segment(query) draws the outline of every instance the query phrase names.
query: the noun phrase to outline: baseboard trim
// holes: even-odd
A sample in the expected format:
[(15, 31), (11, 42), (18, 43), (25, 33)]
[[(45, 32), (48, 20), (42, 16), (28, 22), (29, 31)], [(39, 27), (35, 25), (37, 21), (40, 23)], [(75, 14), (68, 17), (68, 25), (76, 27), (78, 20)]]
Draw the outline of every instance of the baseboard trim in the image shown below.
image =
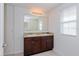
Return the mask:
[(0, 51), (0, 56), (3, 56), (3, 48), (1, 46)]
[(18, 52), (18, 53), (7, 54), (4, 56), (23, 56), (23, 52)]

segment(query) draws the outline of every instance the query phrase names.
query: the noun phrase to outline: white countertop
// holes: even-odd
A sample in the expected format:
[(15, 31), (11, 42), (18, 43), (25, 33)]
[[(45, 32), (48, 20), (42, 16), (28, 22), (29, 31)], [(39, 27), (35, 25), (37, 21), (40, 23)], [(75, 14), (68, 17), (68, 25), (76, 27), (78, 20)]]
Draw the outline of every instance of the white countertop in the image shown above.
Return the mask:
[(43, 34), (44, 33), (38, 34), (30, 34), (24, 33), (24, 37), (33, 37), (44, 36), (53, 36), (53, 34), (52, 33), (46, 34), (45, 33)]

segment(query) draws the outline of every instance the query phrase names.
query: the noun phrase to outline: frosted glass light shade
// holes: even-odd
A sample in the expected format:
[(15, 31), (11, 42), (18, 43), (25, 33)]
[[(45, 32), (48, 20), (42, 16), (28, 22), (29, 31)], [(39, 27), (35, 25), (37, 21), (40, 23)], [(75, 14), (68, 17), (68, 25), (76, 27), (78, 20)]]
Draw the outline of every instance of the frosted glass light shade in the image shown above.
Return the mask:
[(44, 14), (44, 10), (40, 8), (32, 8), (31, 10), (31, 14), (34, 15), (39, 16), (43, 16)]

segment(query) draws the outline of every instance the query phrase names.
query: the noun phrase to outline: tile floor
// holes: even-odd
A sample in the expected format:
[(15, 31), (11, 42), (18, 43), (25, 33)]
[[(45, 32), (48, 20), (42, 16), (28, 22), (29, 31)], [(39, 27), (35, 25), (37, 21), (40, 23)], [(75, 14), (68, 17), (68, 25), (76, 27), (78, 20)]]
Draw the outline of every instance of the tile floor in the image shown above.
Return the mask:
[(48, 51), (36, 54), (35, 54), (31, 56), (58, 56), (57, 53), (52, 50)]
[[(30, 56), (59, 56), (57, 53), (52, 50), (48, 51), (47, 51), (36, 54)], [(17, 54), (7, 55), (8, 56), (23, 56), (23, 53), (21, 53)]]

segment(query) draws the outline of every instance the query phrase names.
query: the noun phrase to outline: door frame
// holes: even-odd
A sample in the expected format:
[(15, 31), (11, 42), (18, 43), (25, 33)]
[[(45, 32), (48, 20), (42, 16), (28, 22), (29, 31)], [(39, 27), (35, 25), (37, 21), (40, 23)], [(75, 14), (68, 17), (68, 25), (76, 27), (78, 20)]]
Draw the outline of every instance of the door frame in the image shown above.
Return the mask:
[(1, 13), (0, 16), (0, 56), (3, 56), (4, 54), (4, 50), (3, 46), (4, 40), (4, 3), (0, 3), (0, 10), (1, 8), (0, 13)]

